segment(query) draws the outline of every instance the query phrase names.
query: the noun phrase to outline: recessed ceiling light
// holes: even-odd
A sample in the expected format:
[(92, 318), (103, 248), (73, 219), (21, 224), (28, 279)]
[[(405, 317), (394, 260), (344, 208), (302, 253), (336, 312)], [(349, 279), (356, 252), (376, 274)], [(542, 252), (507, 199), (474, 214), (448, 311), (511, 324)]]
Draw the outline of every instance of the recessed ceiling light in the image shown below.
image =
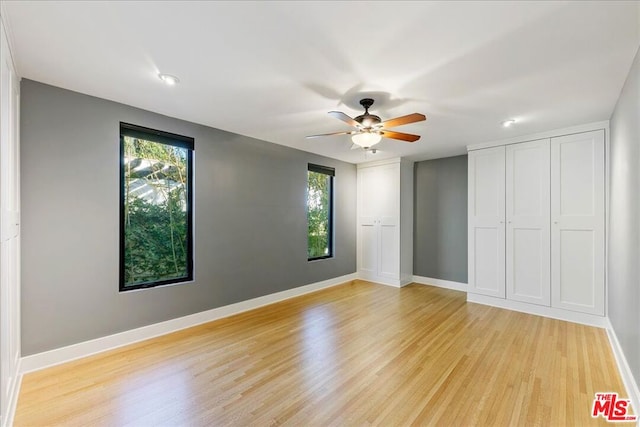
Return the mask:
[(516, 123), (516, 120), (514, 119), (509, 119), (511, 120), (507, 120), (503, 122), (502, 121), (502, 126), (505, 127), (509, 127)]
[(159, 76), (158, 77), (168, 85), (173, 86), (179, 83), (179, 79), (175, 76), (168, 74), (161, 73), (157, 75)]

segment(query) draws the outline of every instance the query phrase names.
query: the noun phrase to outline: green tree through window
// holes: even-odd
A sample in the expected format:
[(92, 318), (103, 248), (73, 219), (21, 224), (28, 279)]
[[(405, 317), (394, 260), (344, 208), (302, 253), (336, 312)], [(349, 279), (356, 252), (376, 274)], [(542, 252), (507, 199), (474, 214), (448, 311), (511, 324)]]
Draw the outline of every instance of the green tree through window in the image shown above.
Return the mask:
[(308, 164), (308, 173), (307, 208), (308, 230), (308, 259), (310, 260), (333, 257), (333, 179), (335, 174), (334, 169), (318, 165)]
[(192, 261), (191, 179), (193, 139), (178, 136), (125, 124), (121, 124), (121, 257), (120, 289), (125, 290), (191, 280), (193, 276)]

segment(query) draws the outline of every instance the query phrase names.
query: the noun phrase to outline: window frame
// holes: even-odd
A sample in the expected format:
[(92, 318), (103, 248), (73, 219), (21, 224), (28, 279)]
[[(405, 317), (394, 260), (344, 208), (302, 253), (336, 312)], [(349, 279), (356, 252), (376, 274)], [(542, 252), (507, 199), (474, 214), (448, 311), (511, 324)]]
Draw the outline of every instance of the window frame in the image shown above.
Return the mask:
[[(334, 232), (335, 228), (334, 219), (334, 192), (335, 168), (309, 163), (308, 162), (307, 173), (307, 198), (306, 202), (307, 224), (307, 261), (314, 261), (332, 258), (334, 257)], [(330, 176), (329, 189), (329, 226), (327, 239), (329, 252), (328, 254), (316, 257), (309, 257), (309, 194), (308, 196), (309, 188), (309, 172), (321, 173)]]
[[(154, 288), (160, 286), (188, 283), (193, 281), (194, 277), (193, 208), (193, 160), (195, 144), (194, 138), (122, 122), (120, 122), (120, 189), (119, 208), (120, 212), (119, 237), (119, 292), (123, 292), (142, 289)], [(177, 278), (141, 283), (127, 286), (125, 282), (125, 185), (124, 140), (125, 136), (134, 137), (161, 144), (187, 149), (187, 189), (186, 193), (187, 235), (186, 241), (187, 253), (187, 275)]]

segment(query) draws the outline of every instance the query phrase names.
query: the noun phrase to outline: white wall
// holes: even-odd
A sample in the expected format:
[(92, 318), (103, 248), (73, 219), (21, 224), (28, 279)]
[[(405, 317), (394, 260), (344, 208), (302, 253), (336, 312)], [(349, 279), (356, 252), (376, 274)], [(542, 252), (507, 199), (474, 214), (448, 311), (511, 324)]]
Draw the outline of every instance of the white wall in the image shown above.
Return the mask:
[[(610, 121), (611, 139), (611, 161), (609, 236), (608, 281), (608, 315), (625, 357), (637, 384), (640, 383), (640, 154), (640, 53), (637, 54)], [(635, 408), (637, 413), (640, 408)]]

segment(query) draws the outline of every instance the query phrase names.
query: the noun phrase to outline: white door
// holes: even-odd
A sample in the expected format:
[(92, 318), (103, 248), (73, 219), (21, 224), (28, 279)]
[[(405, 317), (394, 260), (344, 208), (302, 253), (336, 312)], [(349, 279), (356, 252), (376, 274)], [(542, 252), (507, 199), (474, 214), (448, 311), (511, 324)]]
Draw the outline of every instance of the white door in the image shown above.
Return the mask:
[(357, 190), (358, 204), (358, 236), (357, 255), (358, 269), (363, 278), (373, 280), (377, 274), (378, 266), (378, 230), (376, 216), (376, 195), (377, 177), (373, 168), (358, 169), (358, 186)]
[(375, 210), (377, 219), (378, 233), (378, 276), (395, 282), (400, 280), (399, 222), (400, 200), (400, 163), (393, 163), (374, 167), (377, 180), (377, 185), (375, 198), (376, 202)]
[(398, 163), (359, 168), (358, 173), (358, 270), (363, 278), (376, 281), (381, 278), (399, 281), (399, 226), (398, 222), (399, 202), (399, 177), (400, 167)]
[(505, 294), (505, 146), (481, 150), (470, 151), (468, 157), (468, 209), (469, 251), (468, 268), (469, 292), (504, 298)]
[(551, 290), (550, 271), (550, 143), (547, 139), (506, 146), (506, 291), (508, 299), (549, 306)]
[(551, 138), (551, 163), (552, 275), (552, 306), (591, 314), (604, 315), (605, 211), (605, 195), (604, 130)]
[(20, 202), (19, 192), (19, 80), (14, 70), (3, 26), (0, 25), (0, 176), (0, 421), (4, 424), (6, 419), (11, 387), (17, 380), (17, 368), (20, 355), (20, 310), (20, 282), (19, 211)]

